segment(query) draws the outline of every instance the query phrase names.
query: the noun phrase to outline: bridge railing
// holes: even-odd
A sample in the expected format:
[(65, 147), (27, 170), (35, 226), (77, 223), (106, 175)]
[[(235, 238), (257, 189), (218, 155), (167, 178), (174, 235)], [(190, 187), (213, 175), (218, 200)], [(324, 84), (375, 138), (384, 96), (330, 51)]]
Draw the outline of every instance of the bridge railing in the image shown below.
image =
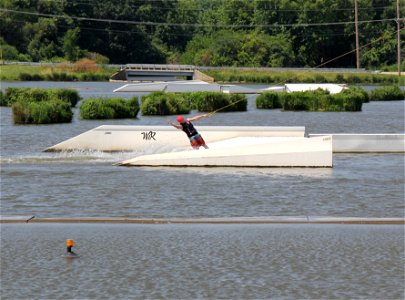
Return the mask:
[(128, 64), (124, 66), (124, 69), (133, 70), (168, 70), (187, 71), (193, 71), (197, 68), (196, 67), (192, 65), (176, 65), (156, 64)]

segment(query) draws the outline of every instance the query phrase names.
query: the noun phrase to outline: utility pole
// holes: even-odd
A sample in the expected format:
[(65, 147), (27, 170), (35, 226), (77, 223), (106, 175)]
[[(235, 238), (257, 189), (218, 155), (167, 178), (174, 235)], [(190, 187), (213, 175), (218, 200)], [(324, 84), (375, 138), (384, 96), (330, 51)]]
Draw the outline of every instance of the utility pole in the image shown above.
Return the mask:
[(401, 55), (400, 38), (400, 32), (401, 28), (400, 17), (400, 9), (399, 0), (397, 0), (397, 39), (397, 60), (398, 76), (401, 76)]
[[(354, 0), (355, 6), (355, 28), (356, 48), (356, 68), (358, 69), (360, 68), (359, 51), (359, 44), (358, 27), (358, 13), (357, 0)], [(400, 0), (396, 0), (398, 1)]]

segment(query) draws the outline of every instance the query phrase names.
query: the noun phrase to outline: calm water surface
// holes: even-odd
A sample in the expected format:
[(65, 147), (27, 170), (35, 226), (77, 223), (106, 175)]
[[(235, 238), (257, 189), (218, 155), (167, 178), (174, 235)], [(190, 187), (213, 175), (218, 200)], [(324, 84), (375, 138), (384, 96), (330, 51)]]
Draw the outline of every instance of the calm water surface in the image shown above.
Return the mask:
[[(127, 168), (111, 165), (141, 153), (117, 153), (113, 154), (94, 152), (44, 153), (43, 149), (103, 124), (164, 125), (167, 117), (139, 117), (138, 119), (90, 121), (79, 120), (77, 108), (74, 121), (68, 124), (42, 125), (13, 125), (10, 108), (1, 107), (1, 214), (32, 214), (42, 217), (71, 216), (183, 217), (267, 216), (272, 215), (319, 215), (357, 217), (404, 217), (404, 154), (334, 155), (334, 169), (280, 168), (259, 169), (251, 168)], [(344, 113), (283, 112), (279, 110), (255, 110), (255, 96), (249, 96), (248, 112), (217, 114), (213, 117), (196, 123), (203, 125), (252, 125), (275, 126), (306, 126), (306, 133), (404, 133), (404, 101), (386, 102), (375, 102), (364, 104), (362, 112)], [(77, 88), (83, 97), (95, 95), (116, 95), (111, 92), (122, 83), (68, 83), (54, 83), (58, 86)], [(49, 82), (29, 83), (7, 83), (11, 86), (50, 86)], [(119, 93), (128, 96), (133, 94)]]
[[(403, 234), (402, 226), (307, 225), (303, 226), (287, 225), (132, 225), (26, 224), (2, 225), (1, 252), (2, 299), (403, 299), (404, 249), (403, 241), (397, 238)], [(82, 257), (72, 260), (63, 259), (65, 237), (76, 237), (75, 251)]]
[[(71, 299), (240, 298), (245, 299), (282, 298), (341, 298), (404, 299), (404, 226), (236, 225), (131, 225), (2, 224), (1, 232), (1, 299)], [(277, 168), (126, 168), (111, 165), (140, 153), (109, 153), (91, 152), (43, 153), (43, 149), (103, 124), (142, 125), (165, 125), (167, 117), (143, 117), (133, 120), (82, 121), (76, 108), (73, 122), (68, 124), (16, 126), (12, 124), (11, 109), (1, 107), (0, 111), (1, 121), (1, 215), (35, 215), (39, 217), (204, 217), (283, 216), (404, 217), (404, 154), (333, 155), (333, 169)], [(223, 113), (197, 123), (203, 125), (306, 126), (306, 133), (404, 133), (404, 101), (364, 103), (362, 112), (339, 113), (283, 112), (276, 110), (255, 110), (255, 96), (249, 96), (248, 112)], [(83, 98), (94, 96), (116, 96), (112, 92), (120, 83), (3, 83), (1, 87), (14, 86), (72, 87), (78, 89)], [(66, 238), (75, 238), (81, 258), (70, 262), (62, 258)], [(129, 98), (132, 94), (118, 94)]]

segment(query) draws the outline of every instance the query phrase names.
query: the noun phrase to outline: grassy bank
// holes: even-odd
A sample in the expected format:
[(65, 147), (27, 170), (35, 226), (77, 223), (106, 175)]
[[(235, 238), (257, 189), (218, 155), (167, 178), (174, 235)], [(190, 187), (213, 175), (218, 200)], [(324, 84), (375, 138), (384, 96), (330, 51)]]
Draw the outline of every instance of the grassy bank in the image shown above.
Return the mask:
[(110, 76), (117, 70), (114, 68), (106, 67), (102, 67), (93, 63), (78, 63), (74, 64), (66, 64), (44, 65), (22, 65), (17, 64), (9, 65), (0, 65), (0, 80), (5, 81), (108, 81)]
[(400, 85), (405, 85), (405, 77), (400, 78), (396, 75), (390, 75), (375, 73), (360, 73), (346, 72), (339, 73), (335, 72), (309, 71), (274, 71), (227, 69), (222, 69), (220, 70), (211, 70), (204, 72), (208, 75), (214, 77), (216, 82), (231, 83), (252, 83), (273, 84), (280, 85), (288, 83), (327, 83), (350, 84), (363, 84), (368, 85), (391, 84), (398, 84), (398, 80), (400, 80)]
[[(341, 84), (386, 85), (398, 84), (398, 76), (394, 74), (360, 73), (339, 73), (333, 72), (295, 71), (288, 70), (284, 71), (253, 70), (233, 69), (224, 69), (215, 70), (207, 70), (203, 73), (213, 77), (216, 82), (223, 83), (245, 83), (268, 84), (303, 83), (337, 83)], [(102, 66), (89, 62), (82, 62), (72, 64), (57, 64), (52, 66), (44, 65), (40, 66), (36, 65), (0, 65), (0, 80), (7, 81), (108, 81), (111, 75), (117, 71), (117, 68)], [(400, 78), (400, 85), (405, 85), (405, 75)]]

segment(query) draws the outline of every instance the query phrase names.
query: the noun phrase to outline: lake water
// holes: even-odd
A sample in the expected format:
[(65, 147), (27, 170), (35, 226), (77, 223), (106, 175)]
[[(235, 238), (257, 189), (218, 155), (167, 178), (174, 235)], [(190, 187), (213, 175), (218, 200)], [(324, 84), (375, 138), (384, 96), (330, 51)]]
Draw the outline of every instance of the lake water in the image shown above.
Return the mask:
[[(61, 224), (1, 224), (1, 299), (81, 299), (230, 298), (234, 299), (293, 298), (345, 298), (404, 299), (404, 227), (387, 225), (142, 225)], [(0, 111), (1, 121), (1, 215), (34, 215), (40, 218), (65, 217), (186, 217), (315, 216), (352, 217), (404, 217), (404, 154), (334, 154), (332, 169), (283, 168), (131, 168), (112, 166), (116, 162), (133, 157), (133, 153), (71, 152), (67, 153), (43, 153), (43, 149), (103, 124), (142, 125), (166, 125), (166, 117), (139, 117), (133, 120), (82, 121), (78, 116), (78, 108), (74, 109), (74, 121), (69, 124), (39, 125), (13, 125), (11, 109), (2, 107)], [(307, 112), (284, 112), (277, 110), (256, 110), (253, 94), (249, 99), (248, 112), (220, 113), (195, 125), (306, 126), (306, 133), (404, 133), (404, 101), (364, 103), (362, 112), (323, 113)], [(69, 87), (78, 89), (83, 98), (95, 96), (117, 96), (112, 91), (122, 83), (59, 83), (39, 82), (12, 83), (2, 82), (1, 89), (12, 86)], [(62, 258), (66, 238), (75, 238), (81, 258), (70, 261)], [(132, 94), (119, 93), (121, 98)]]

